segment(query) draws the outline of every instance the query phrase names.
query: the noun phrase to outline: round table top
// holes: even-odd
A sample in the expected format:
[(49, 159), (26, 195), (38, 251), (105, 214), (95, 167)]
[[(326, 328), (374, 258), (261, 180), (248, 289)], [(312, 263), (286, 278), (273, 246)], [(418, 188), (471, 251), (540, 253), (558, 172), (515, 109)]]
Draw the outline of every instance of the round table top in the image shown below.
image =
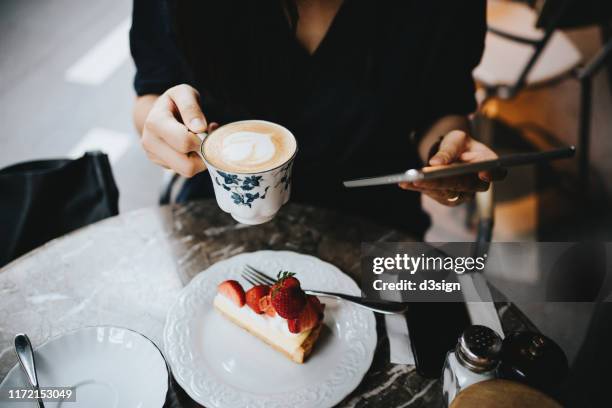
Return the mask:
[(550, 397), (535, 389), (521, 383), (500, 379), (493, 379), (474, 384), (461, 391), (451, 403), (450, 408), (470, 408), (474, 407), (483, 408), (512, 408), (516, 407), (527, 408), (561, 408), (561, 405)]
[[(335, 265), (356, 279), (359, 275), (361, 242), (382, 241), (396, 242), (413, 240), (410, 236), (358, 219), (325, 210), (294, 204), (285, 205), (273, 221), (259, 226), (240, 225), (219, 209), (214, 201), (206, 200), (187, 204), (143, 209), (123, 214), (94, 224), (52, 241), (14, 261), (0, 271), (0, 380), (17, 361), (12, 349), (13, 336), (19, 332), (27, 332), (33, 343), (40, 344), (49, 338), (83, 326), (109, 325), (125, 327), (138, 331), (152, 340), (163, 350), (162, 336), (166, 313), (183, 287), (197, 274), (216, 262), (240, 253), (266, 249), (295, 251), (316, 256)], [(438, 381), (425, 379), (416, 373), (414, 366), (390, 364), (389, 359), (389, 346), (383, 319), (377, 317), (378, 343), (376, 355), (371, 368), (358, 388), (339, 405), (352, 406), (375, 402), (377, 406), (396, 406), (419, 400), (418, 406), (441, 406), (442, 398)], [(166, 407), (198, 407), (174, 381)], [(502, 313), (504, 329), (513, 329), (518, 320), (512, 313)]]

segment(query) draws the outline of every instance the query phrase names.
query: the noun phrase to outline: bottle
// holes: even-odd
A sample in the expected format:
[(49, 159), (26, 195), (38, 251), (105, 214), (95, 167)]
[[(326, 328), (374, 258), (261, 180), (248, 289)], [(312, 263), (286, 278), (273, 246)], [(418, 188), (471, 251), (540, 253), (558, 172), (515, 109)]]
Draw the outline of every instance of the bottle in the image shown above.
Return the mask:
[(444, 366), (442, 378), (443, 390), (443, 396), (446, 406), (450, 406), (451, 402), (460, 391), (475, 383), (495, 378), (502, 344), (502, 338), (490, 328), (479, 325), (474, 325), (467, 328), (459, 338), (458, 343), (454, 350), (448, 352)]
[(561, 348), (549, 338), (541, 334), (532, 332), (512, 332), (504, 339), (500, 356), (499, 376), (503, 378), (524, 383), (551, 395), (555, 394), (568, 372), (568, 360)]

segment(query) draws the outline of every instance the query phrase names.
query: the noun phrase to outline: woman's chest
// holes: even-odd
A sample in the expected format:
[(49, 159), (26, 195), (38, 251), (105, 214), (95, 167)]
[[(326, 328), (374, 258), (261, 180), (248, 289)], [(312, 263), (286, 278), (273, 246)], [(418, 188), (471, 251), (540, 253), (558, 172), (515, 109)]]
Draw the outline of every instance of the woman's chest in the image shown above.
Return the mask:
[(419, 83), (419, 62), (424, 48), (418, 28), (412, 29), (408, 18), (402, 23), (397, 17), (403, 10), (380, 9), (369, 2), (349, 1), (334, 13), (301, 13), (297, 32), (292, 32), (283, 11), (263, 10), (249, 6), (238, 16), (232, 20), (228, 16), (236, 16), (236, 10), (225, 13), (226, 25), (213, 25), (208, 32), (191, 28), (192, 33), (201, 39), (199, 46), (192, 49), (190, 64), (199, 87), (203, 88), (217, 100), (235, 110), (262, 117), (287, 116), (316, 116), (326, 112), (344, 117), (379, 111), (391, 112), (400, 104), (405, 107), (419, 98), (423, 84)]

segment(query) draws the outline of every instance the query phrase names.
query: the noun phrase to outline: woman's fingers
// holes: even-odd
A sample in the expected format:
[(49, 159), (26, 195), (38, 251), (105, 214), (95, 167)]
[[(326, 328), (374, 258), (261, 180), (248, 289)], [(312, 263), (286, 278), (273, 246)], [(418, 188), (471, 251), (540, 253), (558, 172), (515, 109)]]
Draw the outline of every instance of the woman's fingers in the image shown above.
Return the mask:
[(199, 100), (199, 93), (192, 87), (185, 84), (181, 84), (169, 89), (166, 93), (174, 103), (177, 109), (183, 124), (190, 130), (195, 133), (200, 133), (205, 131), (207, 127), (206, 119), (200, 107)]
[[(466, 151), (461, 154), (460, 159), (462, 162), (471, 163), (482, 161), (491, 160), (498, 158), (497, 154), (486, 145), (482, 143), (470, 138), (467, 143), (466, 147)], [(503, 180), (507, 174), (507, 170), (501, 168), (488, 171), (482, 171), (478, 173), (478, 177), (485, 182), (489, 182)]]
[(195, 133), (205, 132), (207, 126), (206, 119), (199, 106), (199, 96), (196, 90), (187, 85), (180, 85), (170, 89), (159, 97), (149, 113), (145, 122), (141, 141), (143, 147), (151, 161), (164, 167), (170, 168), (185, 177), (191, 177), (205, 169), (205, 165), (201, 158), (195, 153), (199, 150), (201, 141)]
[[(483, 192), (489, 189), (491, 181), (498, 180), (505, 176), (504, 169), (480, 172), (477, 174), (472, 174), (429, 180), (420, 180), (413, 183), (400, 183), (399, 186), (404, 189), (420, 192), (445, 205), (455, 206), (472, 199), (476, 192)], [(455, 163), (471, 163), (498, 158), (496, 154), (490, 148), (468, 136), (466, 132), (459, 130), (454, 130), (445, 135), (441, 140), (438, 146), (434, 145), (438, 150), (429, 160), (430, 167), (426, 167), (422, 170), (426, 172), (434, 167), (443, 167)]]
[(145, 151), (146, 154), (149, 160), (155, 164), (156, 164), (166, 169), (170, 169), (169, 168), (162, 159), (161, 159), (156, 155), (147, 151)]
[(473, 199), (475, 193), (467, 191), (439, 190), (427, 190), (416, 187), (411, 183), (400, 183), (399, 185), (402, 189), (420, 192), (430, 197), (436, 201), (444, 205), (449, 206), (456, 206)]
[(489, 183), (480, 179), (480, 178), (473, 174), (458, 176), (429, 180), (420, 180), (413, 183), (415, 187), (424, 190), (447, 190), (471, 192), (478, 192), (487, 191), (489, 187)]
[(441, 142), (438, 151), (429, 159), (429, 165), (433, 166), (446, 165), (455, 162), (464, 151), (467, 138), (467, 136), (465, 132), (458, 130), (454, 130), (445, 135)]
[(504, 168), (496, 168), (496, 169), (485, 172), (479, 172), (478, 176), (479, 176), (480, 179), (488, 182), (499, 181), (504, 180), (507, 175), (508, 171)]
[(464, 192), (442, 191), (429, 191), (423, 193), (441, 204), (447, 206), (454, 207), (464, 203), (470, 201), (474, 198), (474, 192)]
[(204, 163), (200, 157), (196, 154), (182, 154), (174, 150), (163, 140), (153, 135), (146, 137), (143, 135), (142, 141), (143, 147), (155, 160), (162, 163), (162, 166), (167, 166), (183, 176), (189, 178), (202, 171), (206, 168)]
[(190, 132), (184, 124), (178, 122), (170, 112), (164, 108), (165, 102), (163, 99), (168, 97), (163, 94), (152, 109), (145, 123), (143, 138), (148, 132), (162, 139), (176, 151), (180, 153), (186, 153), (199, 150), (200, 140), (194, 133)]
[(431, 191), (429, 192), (424, 192), (424, 194), (428, 196), (443, 205), (453, 207), (457, 206), (473, 199), (474, 193), (459, 192), (445, 191)]
[(220, 125), (216, 122), (211, 122), (208, 126), (207, 128), (207, 132), (210, 133), (217, 129)]

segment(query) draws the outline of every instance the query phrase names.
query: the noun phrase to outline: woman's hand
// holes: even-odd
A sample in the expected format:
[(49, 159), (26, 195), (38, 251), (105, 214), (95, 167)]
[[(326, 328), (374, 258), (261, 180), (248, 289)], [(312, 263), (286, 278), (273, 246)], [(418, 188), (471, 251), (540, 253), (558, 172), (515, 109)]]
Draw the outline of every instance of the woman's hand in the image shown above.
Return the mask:
[(199, 105), (199, 94), (194, 88), (185, 84), (168, 89), (165, 93), (158, 97), (148, 114), (144, 123), (142, 134), (141, 143), (149, 159), (157, 164), (175, 171), (185, 177), (191, 177), (206, 169), (205, 164), (196, 152), (199, 150), (201, 141), (195, 134), (214, 129), (217, 125), (212, 123), (209, 125)]
[[(505, 170), (492, 172), (485, 171), (474, 174), (437, 179), (427, 181), (423, 180), (412, 183), (399, 183), (402, 189), (422, 192), (442, 204), (449, 206), (456, 206), (473, 198), (475, 193), (488, 190), (490, 182), (505, 178)], [(455, 130), (445, 135), (441, 140), (437, 149), (428, 161), (429, 167), (425, 167), (424, 171), (430, 169), (455, 163), (470, 163), (495, 159), (498, 155), (485, 145), (473, 139), (463, 131)]]

